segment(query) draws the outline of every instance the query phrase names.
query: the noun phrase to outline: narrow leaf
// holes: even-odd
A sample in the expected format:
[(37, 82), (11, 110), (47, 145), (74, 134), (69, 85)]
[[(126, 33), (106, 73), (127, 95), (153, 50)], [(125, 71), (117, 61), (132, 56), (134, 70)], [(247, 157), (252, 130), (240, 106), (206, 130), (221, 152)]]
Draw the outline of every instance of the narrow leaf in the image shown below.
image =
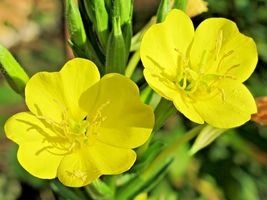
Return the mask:
[(0, 46), (0, 70), (13, 90), (19, 94), (23, 95), (24, 97), (24, 90), (26, 83), (29, 79), (28, 75), (26, 73), (9, 51), (1, 45)]

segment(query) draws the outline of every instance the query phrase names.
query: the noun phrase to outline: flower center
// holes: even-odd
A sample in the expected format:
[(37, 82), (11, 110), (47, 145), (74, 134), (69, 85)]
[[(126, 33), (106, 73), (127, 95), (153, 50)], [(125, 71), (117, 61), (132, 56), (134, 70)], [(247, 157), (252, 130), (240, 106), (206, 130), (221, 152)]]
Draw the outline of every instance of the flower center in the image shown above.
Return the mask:
[(105, 121), (107, 117), (102, 115), (102, 110), (109, 104), (109, 100), (103, 104), (98, 108), (93, 116), (89, 118), (88, 116), (83, 120), (80, 121), (74, 120), (70, 117), (69, 113), (64, 107), (63, 113), (63, 117), (61, 123), (49, 118), (42, 116), (37, 116), (40, 120), (44, 122), (49, 124), (49, 127), (53, 134), (44, 133), (45, 138), (44, 142), (49, 144), (37, 152), (37, 154), (41, 153), (42, 151), (46, 150), (53, 154), (60, 155), (66, 155), (78, 149), (83, 147), (85, 145), (93, 145), (95, 140), (98, 133), (98, 128), (100, 127), (101, 123)]
[(177, 68), (178, 70), (176, 80), (173, 81), (178, 88), (180, 90), (184, 93), (187, 98), (184, 99), (191, 101), (202, 100), (206, 100), (213, 97), (220, 94), (224, 102), (225, 100), (224, 90), (218, 86), (220, 82), (224, 79), (230, 79), (234, 80), (237, 79), (228, 73), (239, 66), (239, 63), (232, 66), (226, 66), (222, 67), (223, 61), (231, 56), (233, 56), (234, 50), (223, 52), (222, 46), (223, 42), (223, 32), (221, 29), (218, 34), (214, 48), (210, 50), (203, 50), (200, 60), (197, 66), (192, 67), (189, 60), (188, 56), (183, 54), (179, 49), (174, 49), (177, 53)]

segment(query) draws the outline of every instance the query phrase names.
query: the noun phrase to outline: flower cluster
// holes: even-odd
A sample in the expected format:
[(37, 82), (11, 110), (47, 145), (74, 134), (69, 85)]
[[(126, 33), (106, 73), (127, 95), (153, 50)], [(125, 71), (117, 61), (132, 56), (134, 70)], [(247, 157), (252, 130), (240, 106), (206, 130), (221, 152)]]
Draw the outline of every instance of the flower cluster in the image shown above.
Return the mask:
[[(17, 156), (20, 163), (30, 174), (43, 179), (53, 179), (57, 177), (65, 186), (78, 187), (88, 185), (102, 175), (109, 175), (120, 174), (130, 169), (136, 160), (136, 154), (133, 149), (142, 145), (149, 139), (154, 126), (154, 114), (152, 108), (141, 101), (139, 97), (139, 89), (135, 83), (121, 74), (113, 73), (107, 74), (101, 77), (97, 67), (92, 61), (80, 58), (76, 58), (67, 62), (59, 72), (40, 72), (31, 77), (28, 81), (25, 88), (25, 100), (29, 111), (16, 114), (8, 119), (4, 127), (7, 137), (19, 145)], [(201, 124), (205, 122), (211, 125), (206, 132), (213, 130), (218, 135), (217, 128), (225, 129), (239, 126), (250, 120), (252, 114), (256, 112), (256, 105), (253, 97), (243, 83), (247, 80), (254, 70), (257, 63), (257, 50), (254, 41), (250, 38), (240, 33), (235, 23), (223, 18), (211, 18), (204, 21), (195, 30), (191, 19), (182, 11), (174, 9), (167, 16), (165, 21), (151, 26), (144, 35), (141, 43), (140, 52), (142, 62), (144, 66), (144, 76), (149, 86), (166, 99), (172, 101), (177, 110), (194, 122)], [(101, 73), (117, 71), (123, 73), (128, 52), (124, 54), (123, 62), (115, 59), (113, 52), (118, 58), (122, 56), (112, 49), (111, 42), (107, 62), (112, 65), (112, 70), (102, 69)], [(8, 78), (18, 77), (11, 74), (12, 70), (6, 72)], [(23, 91), (24, 87), (20, 87), (18, 91)], [(118, 49), (126, 50), (119, 45)], [(122, 37), (119, 42), (125, 42)], [(215, 138), (213, 133), (209, 138)]]

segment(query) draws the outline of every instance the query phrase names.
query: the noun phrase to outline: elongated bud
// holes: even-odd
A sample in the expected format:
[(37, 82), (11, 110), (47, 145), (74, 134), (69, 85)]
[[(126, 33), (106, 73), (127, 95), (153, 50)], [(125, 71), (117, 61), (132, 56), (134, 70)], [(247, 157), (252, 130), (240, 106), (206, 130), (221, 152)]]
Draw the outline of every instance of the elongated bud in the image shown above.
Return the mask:
[(120, 4), (120, 11), (121, 25), (124, 25), (125, 23), (129, 23), (132, 19), (133, 1), (134, 0), (119, 0)]
[(108, 14), (106, 9), (104, 0), (93, 0), (94, 5), (95, 9), (95, 13), (96, 25), (95, 23), (96, 31), (100, 44), (105, 51), (107, 43), (109, 34), (109, 26), (108, 28), (109, 21)]
[(93, 24), (97, 23), (96, 22), (94, 11), (93, 0), (80, 0), (84, 6), (85, 8), (86, 13), (88, 17)]
[(66, 0), (66, 15), (68, 23), (68, 29), (70, 34), (70, 38), (69, 43), (73, 51), (75, 56), (78, 57), (86, 58), (92, 60), (98, 67), (101, 73), (102, 74), (104, 70), (103, 64), (101, 62), (93, 46), (88, 38), (87, 38), (82, 19), (80, 12), (77, 5), (75, 4), (74, 0)]
[(100, 48), (104, 54), (106, 48), (109, 35), (109, 16), (105, 6), (105, 1), (103, 0), (83, 0), (83, 3), (85, 7), (86, 12), (94, 27), (94, 29), (98, 38), (98, 40), (100, 44)]
[(113, 5), (112, 18), (112, 30), (109, 36), (106, 55), (106, 73), (116, 72), (119, 73), (124, 74), (127, 60), (126, 59), (126, 52), (125, 43), (122, 32), (121, 27), (120, 8), (120, 4), (119, 0), (115, 0)]
[(0, 45), (0, 70), (13, 90), (19, 94), (22, 94), (20, 95), (24, 96), (24, 89), (26, 84), (29, 79), (29, 78), (25, 71), (24, 70), (15, 59), (7, 49)]
[(171, 9), (171, 0), (161, 0), (160, 4), (158, 8), (157, 15), (157, 21), (158, 23), (164, 21), (164, 20), (168, 13)]
[(79, 46), (80, 47), (84, 46), (86, 42), (86, 35), (83, 24), (81, 16), (79, 10), (77, 6), (73, 0), (66, 0), (66, 16), (68, 24), (68, 29), (70, 34), (70, 38), (71, 42)]
[(133, 1), (131, 0), (121, 0), (121, 7), (120, 11), (121, 11), (120, 15), (122, 20), (121, 23), (122, 31), (124, 39), (125, 45), (125, 54), (126, 58), (124, 59), (128, 60), (128, 58), (131, 46), (131, 40), (133, 35), (132, 30), (132, 19), (133, 5)]
[(174, 8), (179, 9), (185, 11), (187, 6), (187, 0), (174, 0), (173, 7)]

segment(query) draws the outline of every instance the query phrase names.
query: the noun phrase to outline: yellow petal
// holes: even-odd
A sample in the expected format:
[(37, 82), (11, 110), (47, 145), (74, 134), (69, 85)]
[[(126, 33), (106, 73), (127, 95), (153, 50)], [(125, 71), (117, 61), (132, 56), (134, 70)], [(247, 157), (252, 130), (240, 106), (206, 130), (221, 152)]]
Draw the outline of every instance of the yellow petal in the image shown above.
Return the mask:
[(192, 45), (190, 59), (193, 69), (202, 71), (204, 73), (219, 74), (228, 76), (233, 78), (242, 82), (246, 80), (251, 75), (255, 68), (257, 63), (257, 51), (255, 43), (252, 39), (240, 33), (235, 23), (227, 19), (221, 18), (211, 18), (202, 22), (198, 27), (195, 34), (194, 41)]
[(188, 16), (193, 17), (199, 15), (204, 12), (207, 12), (208, 10), (207, 5), (209, 4), (203, 0), (188, 0), (187, 2), (186, 13)]
[(53, 154), (48, 151), (44, 150), (42, 151), (41, 152), (42, 142), (30, 142), (28, 143), (24, 143), (20, 145), (17, 153), (17, 157), (19, 162), (26, 171), (27, 171), (34, 176), (44, 179), (52, 179), (56, 177), (57, 173), (57, 169), (61, 160), (63, 157), (60, 155)]
[(239, 126), (250, 120), (251, 114), (256, 113), (257, 110), (255, 101), (253, 97), (247, 88), (243, 84), (232, 81), (227, 81), (223, 80), (218, 87), (222, 88), (215, 97), (204, 101), (195, 101), (194, 106), (198, 112), (203, 118), (206, 122), (212, 126), (219, 128), (231, 128)]
[(87, 149), (83, 148), (64, 157), (61, 162), (58, 169), (58, 177), (59, 179), (64, 185), (72, 187), (81, 187), (89, 184), (96, 179), (101, 175), (100, 171), (97, 169), (91, 157), (91, 153)]
[(63, 114), (67, 112), (71, 114), (73, 119), (80, 120), (84, 118), (85, 114), (79, 107), (78, 101), (82, 93), (87, 89), (98, 81), (99, 81), (100, 77), (97, 67), (91, 61), (84, 59), (79, 58), (75, 58), (67, 62), (64, 66), (60, 72), (48, 73), (50, 72), (42, 72), (38, 73), (31, 78), (27, 83), (25, 91), (26, 103), (29, 108), (34, 114), (49, 117), (56, 121), (60, 122)]
[(105, 144), (101, 142), (96, 142), (94, 146), (90, 147), (88, 151), (89, 151), (94, 161), (94, 163), (101, 172), (103, 174), (107, 175), (116, 174), (120, 174), (130, 169), (131, 167), (134, 163), (136, 159), (136, 153), (132, 150), (131, 149), (119, 148), (109, 145)]
[(178, 54), (185, 56), (187, 52), (189, 46), (192, 41), (194, 33), (194, 28), (191, 20), (186, 14), (179, 10), (175, 9), (167, 15), (166, 20), (162, 23), (156, 24), (151, 26), (144, 35), (141, 43), (140, 52), (141, 59), (144, 67), (150, 71), (154, 74), (159, 75), (163, 73), (174, 79), (181, 73), (181, 67), (183, 66), (178, 66), (177, 59), (178, 61)]
[[(110, 144), (114, 146), (129, 148), (134, 148), (139, 146), (146, 142), (152, 131), (154, 123), (154, 115), (151, 107), (142, 103), (139, 97), (139, 93), (138, 88), (133, 81), (119, 74), (107, 74), (99, 82), (85, 92), (82, 96), (80, 102), (81, 107), (88, 113), (87, 120), (94, 119), (99, 115), (103, 119), (98, 129), (95, 130), (97, 139), (107, 144)], [(89, 134), (91, 134), (89, 129)]]
[(173, 97), (173, 102), (178, 111), (179, 111), (189, 119), (194, 122), (199, 124), (203, 124), (204, 122), (203, 117), (200, 115), (199, 114), (192, 104), (193, 103), (188, 102), (188, 100), (183, 99), (185, 98), (187, 98), (182, 96), (184, 91), (180, 91), (180, 93), (179, 94), (177, 90), (177, 94)]
[(177, 92), (177, 87), (174, 82), (173, 82), (166, 77), (162, 75), (159, 72), (158, 74), (146, 68), (145, 68), (143, 72), (145, 78), (150, 87), (155, 91), (161, 96), (171, 101)]
[[(19, 144), (19, 149), (17, 155), (19, 161), (22, 166), (31, 174), (37, 177), (42, 178), (51, 179), (56, 177), (57, 168), (62, 157), (60, 154), (64, 153), (64, 151), (55, 148), (51, 146), (51, 142), (58, 139), (46, 123), (41, 121), (34, 116), (30, 113), (26, 112), (22, 112), (12, 116), (13, 117), (9, 118), (5, 125), (5, 132), (8, 138)], [(49, 165), (46, 164), (49, 163)]]

